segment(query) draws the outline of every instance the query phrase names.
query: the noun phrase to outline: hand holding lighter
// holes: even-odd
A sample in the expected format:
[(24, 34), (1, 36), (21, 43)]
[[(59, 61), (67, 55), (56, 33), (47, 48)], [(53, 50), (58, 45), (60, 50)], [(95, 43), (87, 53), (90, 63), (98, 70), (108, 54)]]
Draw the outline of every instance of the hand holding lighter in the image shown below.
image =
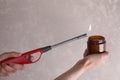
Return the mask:
[[(87, 36), (87, 34), (83, 34), (81, 35), (80, 35), (76, 37), (66, 40), (51, 46), (48, 46), (41, 48), (36, 49), (22, 54), (22, 55), (18, 57), (14, 57), (8, 58), (2, 61), (0, 61), (0, 64), (6, 64), (11, 63), (24, 64), (29, 64), (34, 63), (40, 60), (42, 54), (52, 49), (53, 48), (57, 47), (66, 43), (70, 42), (74, 40), (77, 40), (83, 38)], [(31, 54), (32, 56), (34, 54), (39, 54), (39, 55), (38, 59), (36, 59), (33, 61), (30, 60)], [(33, 56), (33, 57), (34, 57), (35, 56)]]

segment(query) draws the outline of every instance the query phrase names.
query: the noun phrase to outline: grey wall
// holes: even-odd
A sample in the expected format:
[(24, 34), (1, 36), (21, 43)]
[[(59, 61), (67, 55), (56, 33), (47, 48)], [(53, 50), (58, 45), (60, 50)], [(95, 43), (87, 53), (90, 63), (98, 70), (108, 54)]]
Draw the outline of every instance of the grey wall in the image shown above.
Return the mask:
[[(120, 61), (120, 26), (120, 0), (0, 0), (0, 53), (11, 51), (16, 51), (24, 53), (24, 52), (44, 46), (51, 44), (53, 44), (80, 34), (86, 33), (88, 29), (89, 24), (93, 25), (92, 26), (92, 31), (89, 35), (93, 35), (97, 34), (105, 36), (107, 41), (107, 50), (110, 52), (111, 56), (105, 65), (100, 68), (95, 69), (88, 71), (80, 77), (80, 80), (120, 80)], [(43, 55), (40, 61), (34, 64), (28, 65), (26, 65), (24, 71), (20, 72), (18, 72), (15, 76), (7, 78), (0, 78), (0, 80), (52, 80), (59, 75), (70, 68), (80, 59), (82, 58), (83, 53), (86, 48), (86, 44), (87, 38), (84, 38), (84, 39), (76, 41), (73, 42), (60, 47), (53, 50)]]

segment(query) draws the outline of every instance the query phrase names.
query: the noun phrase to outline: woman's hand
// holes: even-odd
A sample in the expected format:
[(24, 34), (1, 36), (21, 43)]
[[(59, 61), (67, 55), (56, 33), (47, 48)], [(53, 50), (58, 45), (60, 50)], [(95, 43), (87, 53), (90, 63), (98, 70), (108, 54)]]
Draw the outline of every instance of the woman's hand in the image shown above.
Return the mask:
[(106, 59), (108, 58), (109, 54), (108, 52), (100, 53), (96, 54), (98, 53), (94, 54), (88, 55), (87, 49), (84, 54), (84, 58), (78, 61), (74, 66), (64, 73), (60, 75), (60, 76), (55, 79), (56, 80), (77, 80), (81, 75), (82, 74), (87, 70), (93, 68), (97, 67), (105, 63)]
[(86, 62), (85, 66), (87, 67), (85, 68), (89, 68), (87, 69), (98, 67), (102, 65), (107, 61), (105, 60), (109, 57), (109, 53), (107, 51), (103, 53), (100, 53), (96, 54), (98, 53), (94, 54), (88, 55), (88, 51), (86, 50), (84, 54), (84, 56), (83, 60), (87, 61)]
[[(4, 64), (0, 64), (0, 76), (9, 76), (14, 74), (15, 73), (17, 72), (15, 71), (22, 70), (23, 70), (24, 66), (24, 65), (12, 63), (6, 64), (2, 63)], [(0, 61), (1, 61), (8, 58), (13, 57), (17, 57), (21, 56), (21, 54), (17, 52), (7, 52), (0, 55)]]

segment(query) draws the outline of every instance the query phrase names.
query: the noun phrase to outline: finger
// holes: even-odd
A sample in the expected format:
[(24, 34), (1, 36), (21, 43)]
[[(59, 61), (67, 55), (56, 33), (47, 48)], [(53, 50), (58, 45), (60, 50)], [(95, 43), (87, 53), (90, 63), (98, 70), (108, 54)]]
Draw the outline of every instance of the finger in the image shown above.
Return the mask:
[(0, 60), (1, 60), (11, 57), (17, 57), (21, 56), (21, 54), (17, 52), (5, 52), (7, 53), (2, 53), (4, 54), (0, 55)]
[(16, 71), (17, 70), (13, 68), (6, 64), (4, 64), (3, 67), (8, 73), (15, 73)]
[(10, 63), (9, 66), (17, 70), (23, 70), (24, 69), (24, 65), (12, 63)]
[(88, 54), (88, 50), (86, 49), (83, 55), (83, 57), (86, 57)]
[(30, 62), (34, 62), (34, 57), (32, 56), (30, 56), (29, 59)]
[(8, 75), (7, 71), (3, 68), (0, 68), (0, 76), (8, 76)]
[(101, 54), (103, 58), (103, 59), (107, 59), (109, 56), (109, 52), (105, 51), (107, 52), (105, 52)]

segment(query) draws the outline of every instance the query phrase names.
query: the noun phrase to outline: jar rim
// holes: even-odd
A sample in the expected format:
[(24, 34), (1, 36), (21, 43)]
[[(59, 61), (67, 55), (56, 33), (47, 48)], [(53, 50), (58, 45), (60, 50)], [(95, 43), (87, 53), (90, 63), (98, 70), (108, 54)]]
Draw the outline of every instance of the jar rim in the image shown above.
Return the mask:
[(92, 35), (94, 36), (90, 36), (88, 39), (88, 43), (89, 41), (92, 42), (96, 42), (101, 43), (106, 42), (104, 37), (99, 35)]
[(100, 40), (104, 40), (106, 39), (102, 36), (98, 35), (92, 35), (94, 36), (90, 36), (89, 39), (90, 40), (96, 40), (94, 41)]

